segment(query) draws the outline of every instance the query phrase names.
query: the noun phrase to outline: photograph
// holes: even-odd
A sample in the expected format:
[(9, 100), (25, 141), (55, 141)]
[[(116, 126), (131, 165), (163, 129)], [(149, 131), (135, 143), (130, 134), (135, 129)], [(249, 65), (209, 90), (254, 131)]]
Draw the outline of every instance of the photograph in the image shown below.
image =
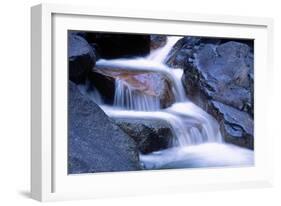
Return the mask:
[(254, 156), (254, 39), (180, 35), (166, 34), (150, 34), (68, 30), (67, 35), (67, 50), (68, 72), (67, 107), (68, 122), (67, 135), (68, 139), (67, 146), (68, 175), (76, 174), (109, 172), (121, 172), (172, 169), (195, 169), (241, 167), (251, 167), (255, 165)]

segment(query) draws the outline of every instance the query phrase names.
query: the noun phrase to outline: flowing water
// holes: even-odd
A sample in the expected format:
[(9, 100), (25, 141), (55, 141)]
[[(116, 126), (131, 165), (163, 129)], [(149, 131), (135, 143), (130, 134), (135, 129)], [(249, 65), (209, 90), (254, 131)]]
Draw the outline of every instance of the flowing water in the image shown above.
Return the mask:
[(168, 37), (166, 45), (153, 51), (146, 57), (131, 59), (99, 60), (96, 64), (98, 69), (102, 70), (111, 69), (122, 70), (132, 72), (144, 72), (161, 74), (171, 82), (171, 89), (176, 101), (169, 108), (161, 108), (160, 98), (157, 96), (149, 95), (144, 92), (138, 92), (129, 84), (123, 79), (117, 77), (115, 81), (115, 93), (113, 106), (103, 105), (100, 95), (95, 91), (92, 96), (105, 112), (109, 116), (113, 118), (140, 119), (159, 119), (167, 121), (173, 129), (173, 133), (175, 137), (172, 147), (168, 149), (151, 153), (146, 155), (140, 154), (140, 159), (145, 169), (176, 168), (203, 167), (228, 166), (232, 166), (253, 165), (253, 151), (236, 146), (224, 143), (220, 131), (218, 123), (214, 118), (187, 99), (181, 79), (183, 73), (182, 69), (169, 68), (164, 64), (166, 57), (180, 37)]
[(147, 111), (152, 110), (159, 110), (161, 106), (160, 105), (160, 100), (161, 99), (156, 96), (147, 95), (142, 93), (136, 92), (135, 93), (133, 88), (132, 88), (122, 80), (118, 78), (115, 82), (115, 88), (114, 104), (116, 107), (125, 108), (129, 110)]

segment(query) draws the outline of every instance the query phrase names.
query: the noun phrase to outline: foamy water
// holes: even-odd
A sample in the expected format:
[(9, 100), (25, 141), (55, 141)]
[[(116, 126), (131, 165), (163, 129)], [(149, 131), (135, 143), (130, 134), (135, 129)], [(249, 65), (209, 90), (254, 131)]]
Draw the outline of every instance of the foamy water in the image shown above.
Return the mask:
[(191, 168), (214, 167), (227, 167), (253, 166), (254, 162), (254, 158), (253, 151), (233, 145), (229, 144), (215, 143), (205, 143), (203, 144), (174, 148), (164, 150), (151, 153), (147, 155), (140, 155), (140, 159), (145, 169), (158, 169), (181, 168)]

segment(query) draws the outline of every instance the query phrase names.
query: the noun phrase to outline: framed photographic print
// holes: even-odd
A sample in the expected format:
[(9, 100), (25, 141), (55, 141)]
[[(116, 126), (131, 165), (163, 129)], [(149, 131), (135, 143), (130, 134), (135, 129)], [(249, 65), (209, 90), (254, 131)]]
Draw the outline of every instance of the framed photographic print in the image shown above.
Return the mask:
[(138, 194), (184, 192), (219, 189), (272, 186), (272, 137), (268, 129), (267, 110), (270, 106), (270, 94), (268, 90), (272, 73), (272, 19), (262, 18), (222, 16), (123, 10), (45, 4), (32, 7), (32, 111), (31, 192), (33, 198), (42, 201), (89, 198)]

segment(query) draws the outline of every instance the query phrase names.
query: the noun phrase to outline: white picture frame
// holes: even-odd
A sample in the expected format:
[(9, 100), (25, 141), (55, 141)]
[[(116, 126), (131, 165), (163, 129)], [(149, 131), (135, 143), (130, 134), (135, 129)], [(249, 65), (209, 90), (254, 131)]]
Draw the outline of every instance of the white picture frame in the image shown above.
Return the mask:
[[(233, 189), (253, 187), (267, 187), (273, 185), (273, 137), (269, 130), (269, 123), (266, 110), (271, 106), (270, 90), (273, 67), (273, 23), (272, 19), (266, 18), (195, 14), (173, 12), (168, 14), (159, 12), (131, 10), (116, 10), (112, 8), (96, 8), (90, 7), (50, 4), (41, 4), (31, 8), (31, 48), (32, 52), (31, 77), (32, 81), (31, 92), (32, 96), (31, 103), (32, 112), (31, 117), (31, 197), (37, 200), (44, 201), (79, 199), (127, 195), (197, 191), (202, 191), (218, 189)], [(118, 31), (140, 33), (152, 33), (182, 35), (218, 36), (256, 39), (255, 56), (255, 166), (247, 168), (192, 169), (109, 173), (74, 175), (69, 176), (66, 171), (67, 149), (67, 125), (66, 120), (67, 116), (67, 78), (66, 33), (68, 29), (79, 30)], [(173, 32), (169, 31), (165, 25), (173, 28)], [(182, 29), (187, 24), (189, 29)]]

